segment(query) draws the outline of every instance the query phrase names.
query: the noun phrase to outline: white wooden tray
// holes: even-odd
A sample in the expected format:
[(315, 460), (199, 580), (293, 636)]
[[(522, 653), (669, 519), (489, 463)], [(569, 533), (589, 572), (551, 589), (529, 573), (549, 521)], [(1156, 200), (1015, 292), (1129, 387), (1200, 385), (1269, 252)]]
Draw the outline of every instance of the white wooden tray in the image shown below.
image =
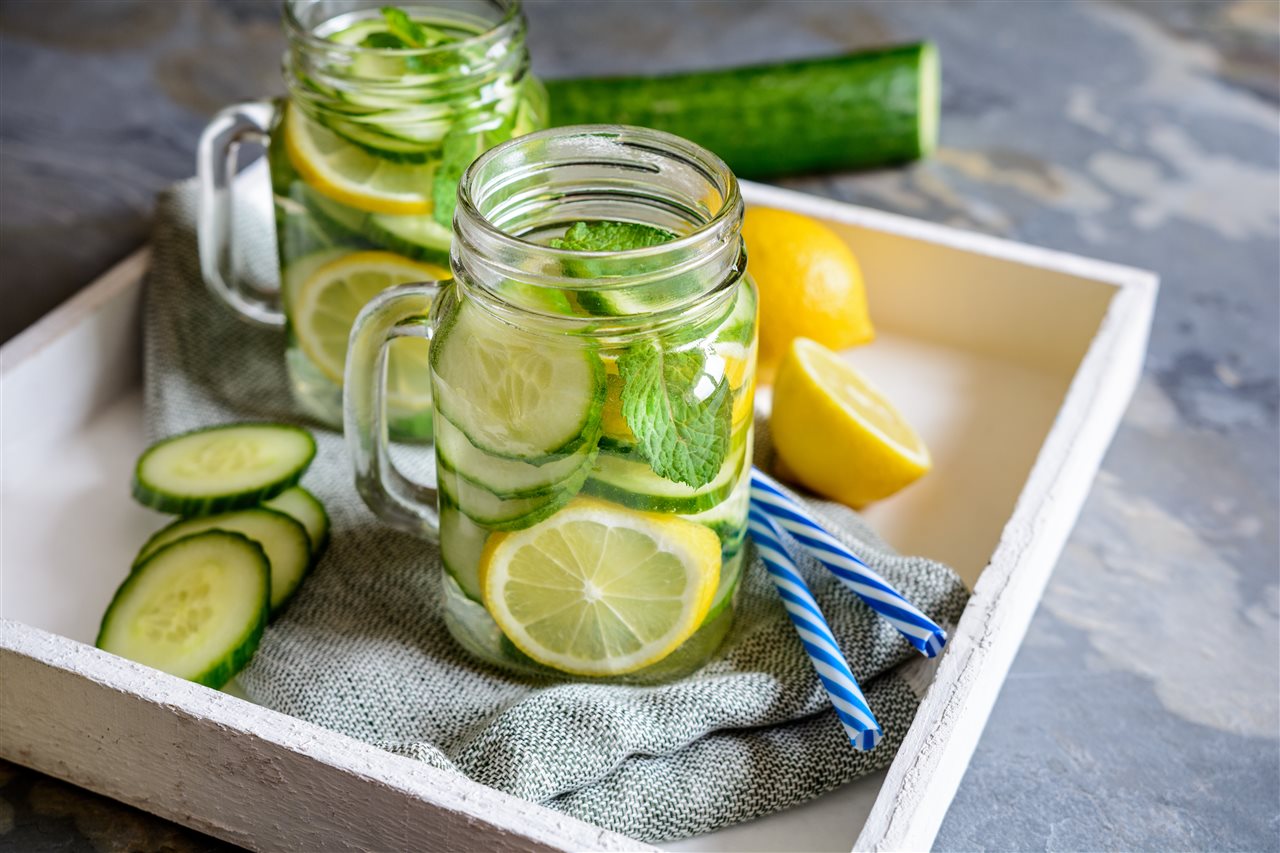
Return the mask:
[[(168, 676), (91, 648), (98, 621), (137, 546), (162, 521), (126, 498), (132, 463), (141, 447), (138, 302), (147, 253), (142, 250), (0, 350), (0, 447), (0, 755), (233, 842), (257, 849), (622, 850), (645, 845), (236, 698)], [(918, 484), (869, 511), (870, 520), (898, 548), (955, 565), (974, 593), (892, 767), (793, 810), (666, 847), (673, 850), (920, 849), (930, 846), (1140, 373), (1156, 291), (1155, 275), (759, 185), (743, 185), (748, 203), (793, 209), (827, 221), (848, 240), (863, 264), (878, 340), (848, 356), (889, 392), (932, 449), (936, 470)]]

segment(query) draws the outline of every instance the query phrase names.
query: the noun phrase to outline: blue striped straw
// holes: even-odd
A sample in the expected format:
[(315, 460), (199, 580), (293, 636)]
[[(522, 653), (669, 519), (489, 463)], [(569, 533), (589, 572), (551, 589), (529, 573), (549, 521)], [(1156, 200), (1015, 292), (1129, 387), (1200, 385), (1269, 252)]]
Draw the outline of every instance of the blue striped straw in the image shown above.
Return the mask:
[(782, 544), (782, 534), (772, 518), (763, 512), (753, 502), (748, 513), (748, 526), (759, 554), (783, 601), (784, 606), (854, 748), (868, 751), (875, 747), (883, 732), (875, 718), (809, 588)]
[(780, 526), (791, 534), (863, 601), (892, 624), (915, 647), (927, 657), (935, 657), (946, 643), (946, 632), (912, 604), (877, 573), (828, 532), (798, 503), (783, 493), (778, 483), (757, 468), (752, 468), (751, 483), (752, 507), (758, 507)]

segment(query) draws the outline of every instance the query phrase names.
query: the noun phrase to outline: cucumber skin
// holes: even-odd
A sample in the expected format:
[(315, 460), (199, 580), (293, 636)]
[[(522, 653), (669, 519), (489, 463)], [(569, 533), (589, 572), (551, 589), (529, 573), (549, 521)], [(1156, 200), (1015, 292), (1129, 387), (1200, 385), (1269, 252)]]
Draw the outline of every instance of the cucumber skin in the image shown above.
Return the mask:
[(188, 680), (219, 690), (251, 660), (258, 647), (269, 617), (270, 579), (270, 567), (265, 552), (259, 544), (241, 534), (218, 530), (209, 530), (176, 540), (159, 549), (146, 560), (134, 567), (114, 595), (105, 612), (94, 645), (101, 650), (109, 619), (117, 603), (140, 577), (147, 564), (193, 538), (210, 536), (234, 538), (243, 542), (257, 551), (262, 571), (263, 604), (258, 619), (242, 637), (239, 643), (232, 653), (201, 674)]
[(936, 111), (936, 81), (923, 80), (924, 75), (936, 73), (936, 49), (929, 41), (914, 44), (819, 59), (670, 75), (546, 81), (551, 103), (551, 126), (600, 123), (636, 125), (666, 131), (700, 144), (718, 154), (739, 178), (767, 178), (804, 173), (875, 167), (911, 161), (931, 153), (934, 141), (922, 126), (936, 128), (936, 116), (921, 115), (921, 86), (932, 86), (935, 97), (924, 109)]
[[(581, 469), (582, 465), (593, 462), (595, 455), (594, 442), (589, 438), (572, 454), (554, 459), (541, 465), (555, 464), (575, 456), (580, 456), (579, 465), (574, 467), (571, 473), (559, 480), (550, 482), (544, 485), (527, 489), (500, 490), (466, 471), (464, 466), (460, 466), (449, 455), (438, 441), (436, 445), (438, 464), (475, 487), (481, 489), (498, 498), (505, 500), (531, 499), (555, 494), (561, 491), (564, 483), (570, 481)], [(440, 417), (447, 422), (477, 454), (493, 456), (486, 451), (471, 444), (459, 427), (441, 413)], [(523, 461), (502, 457), (493, 457), (501, 461), (517, 463)], [(525, 462), (533, 467), (542, 467)]]
[[(440, 480), (439, 487), (443, 497), (456, 507), (475, 524), (491, 531), (508, 532), (525, 529), (549, 518), (561, 509), (581, 491), (594, 466), (595, 456), (593, 452), (579, 470), (564, 480), (560, 491), (547, 495), (545, 503), (522, 515), (503, 519), (485, 519), (477, 518), (462, 507), (462, 503), (452, 491), (446, 478)], [(459, 475), (441, 464), (438, 468), (454, 476)]]
[[(256, 506), (297, 484), (315, 457), (317, 447), (313, 434), (299, 427), (271, 422), (239, 422), (195, 429), (166, 438), (151, 445), (143, 452), (135, 466), (131, 490), (133, 498), (143, 505), (164, 513), (186, 516), (208, 515)], [(310, 450), (305, 460), (294, 473), (283, 479), (257, 489), (211, 497), (183, 497), (152, 489), (142, 481), (141, 472), (148, 455), (158, 446), (194, 435), (231, 427), (265, 427), (294, 430), (305, 436), (310, 445)]]

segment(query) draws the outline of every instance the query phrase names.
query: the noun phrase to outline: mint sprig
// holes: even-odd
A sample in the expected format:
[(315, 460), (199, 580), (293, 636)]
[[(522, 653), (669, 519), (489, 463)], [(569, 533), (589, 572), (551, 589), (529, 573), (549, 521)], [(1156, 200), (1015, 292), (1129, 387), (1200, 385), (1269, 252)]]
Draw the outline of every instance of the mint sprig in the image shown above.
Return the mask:
[(715, 382), (706, 370), (706, 353), (700, 349), (666, 352), (656, 343), (635, 344), (618, 359), (618, 368), (622, 379), (621, 410), (626, 423), (637, 438), (639, 449), (655, 473), (666, 479), (699, 488), (713, 481), (723, 464), (729, 450), (732, 410), (731, 394), (727, 382)]
[(386, 22), (391, 35), (403, 43), (399, 46), (406, 49), (417, 49), (429, 47), (446, 40), (446, 36), (440, 31), (414, 20), (403, 10), (395, 7), (388, 6), (379, 9)]
[(644, 224), (614, 221), (580, 221), (572, 224), (561, 238), (552, 239), (549, 244), (552, 248), (575, 251), (616, 252), (658, 245), (674, 239), (675, 235), (662, 229)]

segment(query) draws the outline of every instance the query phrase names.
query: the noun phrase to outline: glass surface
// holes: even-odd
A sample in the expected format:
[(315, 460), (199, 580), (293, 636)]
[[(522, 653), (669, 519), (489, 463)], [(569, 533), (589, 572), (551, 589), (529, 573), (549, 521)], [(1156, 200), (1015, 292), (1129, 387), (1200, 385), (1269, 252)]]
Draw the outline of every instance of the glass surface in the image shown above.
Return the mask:
[[(708, 152), (669, 135), (635, 128), (565, 129), (531, 135), (498, 148), (479, 160), (464, 178), (457, 220), (453, 284), (443, 290), (432, 310), (432, 357), (444, 601), (448, 630), (473, 655), (504, 668), (563, 677), (590, 674), (534, 660), (529, 638), (502, 628), (491, 612), (496, 593), (486, 578), (500, 544), (543, 537), (528, 559), (555, 561), (560, 547), (589, 563), (600, 541), (551, 532), (585, 506), (602, 505), (614, 548), (628, 525), (682, 521), (701, 530), (675, 524), (673, 536), (712, 537), (716, 578), (711, 599), (699, 606), (696, 630), (675, 648), (650, 650), (657, 659), (603, 677), (645, 683), (677, 677), (705, 664), (730, 629), (742, 567), (752, 443), (756, 345), (756, 300), (739, 237), (742, 206), (732, 174)], [(682, 380), (667, 388), (689, 422), (704, 419), (728, 436), (719, 453), (702, 453), (702, 482), (695, 486), (671, 476), (642, 420), (631, 407), (642, 395), (643, 365), (683, 365)], [(607, 254), (559, 250), (552, 245), (574, 222), (628, 222), (660, 228), (676, 238), (651, 248)], [(623, 657), (635, 650), (621, 640), (541, 636), (552, 646), (572, 646), (583, 654)], [(549, 612), (578, 606), (572, 580), (560, 598), (543, 590), (538, 605)], [(507, 605), (522, 619), (534, 606), (526, 590), (517, 590)], [(537, 624), (551, 632), (573, 630), (574, 621), (550, 615)], [(617, 618), (634, 623), (661, 616), (639, 604)], [(655, 570), (651, 586), (631, 593), (658, 596), (671, 576)], [(672, 430), (669, 418), (661, 414), (654, 430)], [(651, 559), (642, 547), (635, 561)]]
[[(429, 47), (411, 50), (385, 48), (388, 27), (377, 3), (296, 0), (285, 7), (289, 43), (283, 67), (290, 97), (277, 109), (268, 152), (275, 205), (278, 252), (288, 336), (287, 362), (297, 399), (313, 416), (340, 427), (346, 337), (358, 309), (377, 292), (396, 284), (447, 277), (452, 213), (458, 178), (472, 159), (492, 145), (546, 125), (544, 88), (528, 72), (524, 22), (516, 2), (436, 2), (399, 5), (425, 34)], [(430, 383), (426, 378), (426, 340), (405, 338), (390, 347), (388, 421), (392, 435), (406, 440), (431, 437)]]

